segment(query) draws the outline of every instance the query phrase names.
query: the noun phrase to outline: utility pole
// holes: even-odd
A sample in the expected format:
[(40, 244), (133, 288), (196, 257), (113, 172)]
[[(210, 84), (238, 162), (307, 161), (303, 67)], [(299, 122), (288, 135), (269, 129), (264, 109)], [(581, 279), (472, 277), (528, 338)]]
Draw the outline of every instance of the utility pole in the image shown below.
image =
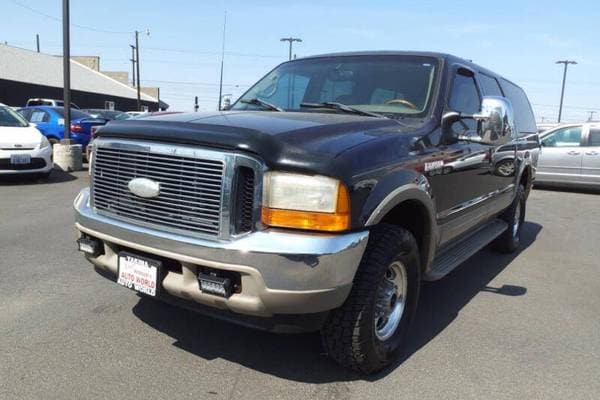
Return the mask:
[(590, 115), (588, 121), (588, 122), (592, 122), (593, 120), (594, 114), (597, 112), (595, 111), (589, 111)]
[(160, 92), (160, 87), (158, 87), (157, 90), (157, 111), (161, 111), (161, 107)]
[(556, 64), (564, 64), (564, 68), (562, 84), (561, 96), (560, 101), (558, 119), (558, 123), (562, 122), (561, 121), (563, 104), (565, 88), (566, 79), (568, 66), (570, 64), (576, 65), (577, 63), (576, 61), (570, 60), (559, 60), (561, 61), (556, 61)]
[(36, 44), (37, 52), (40, 53), (40, 45), (39, 34), (36, 34)]
[(293, 42), (302, 42), (302, 39), (298, 38), (290, 37), (286, 38), (281, 38), (280, 41), (283, 42), (289, 42), (289, 60), (292, 60), (292, 52)]
[(221, 59), (220, 78), (219, 89), (218, 106), (217, 110), (221, 112), (221, 102), (222, 98), (223, 80), (224, 61), (225, 49), (226, 28), (227, 18), (227, 14), (225, 11), (224, 18), (223, 30), (222, 41), (222, 50)]
[(139, 55), (139, 31), (135, 30), (135, 51), (136, 59), (137, 85), (136, 83), (137, 91), (137, 111), (141, 111), (141, 98), (140, 77)]
[(71, 107), (70, 76), (70, 25), (69, 4), (69, 0), (63, 0), (63, 69), (64, 91), (63, 97), (64, 105), (64, 139), (66, 144), (70, 144)]
[[(140, 75), (140, 69), (139, 46), (139, 33), (140, 33), (137, 29), (135, 32), (135, 55), (136, 63), (137, 95), (137, 105), (138, 111), (142, 111), (141, 104), (141, 98)], [(145, 34), (148, 36), (150, 35), (150, 32), (147, 28)]]
[(135, 57), (135, 52), (136, 46), (132, 45), (130, 45), (132, 51), (132, 55), (130, 60), (132, 64), (132, 87), (136, 87), (136, 79), (135, 66), (136, 62)]

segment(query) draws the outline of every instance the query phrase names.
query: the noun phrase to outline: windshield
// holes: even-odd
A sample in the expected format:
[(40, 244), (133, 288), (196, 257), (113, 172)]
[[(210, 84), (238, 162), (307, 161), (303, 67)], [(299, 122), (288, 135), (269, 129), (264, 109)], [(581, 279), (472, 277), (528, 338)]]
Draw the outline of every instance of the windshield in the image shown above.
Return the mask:
[(12, 108), (0, 106), (0, 127), (27, 127), (28, 123), (23, 117), (16, 112), (11, 109)]
[(282, 64), (262, 79), (240, 98), (231, 108), (238, 110), (265, 110), (265, 106), (243, 102), (253, 99), (259, 99), (287, 111), (336, 112), (330, 109), (301, 107), (301, 103), (316, 103), (335, 102), (350, 106), (359, 110), (381, 114), (392, 118), (405, 117), (423, 117), (428, 113), (435, 84), (438, 62), (435, 58), (420, 56), (350, 56), (308, 59)]

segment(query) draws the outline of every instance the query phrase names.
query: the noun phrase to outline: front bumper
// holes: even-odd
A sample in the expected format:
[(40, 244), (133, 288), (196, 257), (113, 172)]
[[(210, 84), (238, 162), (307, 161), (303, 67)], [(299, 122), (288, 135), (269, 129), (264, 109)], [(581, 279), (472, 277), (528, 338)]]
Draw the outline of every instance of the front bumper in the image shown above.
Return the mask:
[[(168, 271), (161, 286), (168, 295), (194, 303), (236, 313), (261, 317), (280, 315), (321, 313), (341, 306), (350, 292), (352, 282), (368, 240), (369, 231), (364, 231), (337, 235), (287, 231), (270, 229), (249, 234), (241, 238), (226, 242), (203, 240), (155, 230), (123, 222), (98, 214), (89, 205), (89, 189), (83, 189), (74, 202), (77, 229), (80, 235), (84, 234), (102, 240), (105, 254), (95, 257), (85, 255), (98, 269), (116, 277), (117, 271), (117, 254), (121, 250), (137, 251), (178, 261), (181, 265), (181, 273)], [(196, 277), (199, 266), (240, 273), (242, 290), (227, 299), (201, 292)]]
[[(30, 150), (0, 150), (0, 175), (26, 174), (39, 173), (46, 173), (53, 169), (52, 154), (52, 149), (50, 145), (45, 148)], [(29, 154), (33, 162), (30, 164), (21, 165), (17, 168), (9, 166), (10, 159), (10, 155), (15, 153), (24, 154)]]

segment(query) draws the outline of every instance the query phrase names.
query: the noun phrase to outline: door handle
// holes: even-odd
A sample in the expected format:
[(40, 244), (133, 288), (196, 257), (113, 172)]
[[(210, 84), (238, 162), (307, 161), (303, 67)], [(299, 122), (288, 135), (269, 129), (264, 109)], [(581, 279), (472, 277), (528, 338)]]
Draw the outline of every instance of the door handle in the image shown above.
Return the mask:
[(589, 151), (591, 152), (587, 152), (584, 154), (588, 155), (595, 156), (599, 154), (597, 151)]
[(579, 155), (580, 155), (580, 152), (574, 151), (570, 151), (566, 153), (569, 155), (574, 155), (572, 156)]

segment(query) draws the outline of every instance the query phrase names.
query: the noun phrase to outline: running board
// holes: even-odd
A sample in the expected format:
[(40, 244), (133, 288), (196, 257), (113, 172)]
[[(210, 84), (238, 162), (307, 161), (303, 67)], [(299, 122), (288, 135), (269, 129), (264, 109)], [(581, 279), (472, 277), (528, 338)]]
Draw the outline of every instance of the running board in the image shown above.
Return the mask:
[(445, 251), (434, 260), (432, 267), (428, 274), (424, 278), (424, 280), (431, 281), (441, 279), (500, 235), (508, 228), (508, 224), (501, 220), (494, 220), (476, 231), (472, 234), (462, 240), (454, 246)]

